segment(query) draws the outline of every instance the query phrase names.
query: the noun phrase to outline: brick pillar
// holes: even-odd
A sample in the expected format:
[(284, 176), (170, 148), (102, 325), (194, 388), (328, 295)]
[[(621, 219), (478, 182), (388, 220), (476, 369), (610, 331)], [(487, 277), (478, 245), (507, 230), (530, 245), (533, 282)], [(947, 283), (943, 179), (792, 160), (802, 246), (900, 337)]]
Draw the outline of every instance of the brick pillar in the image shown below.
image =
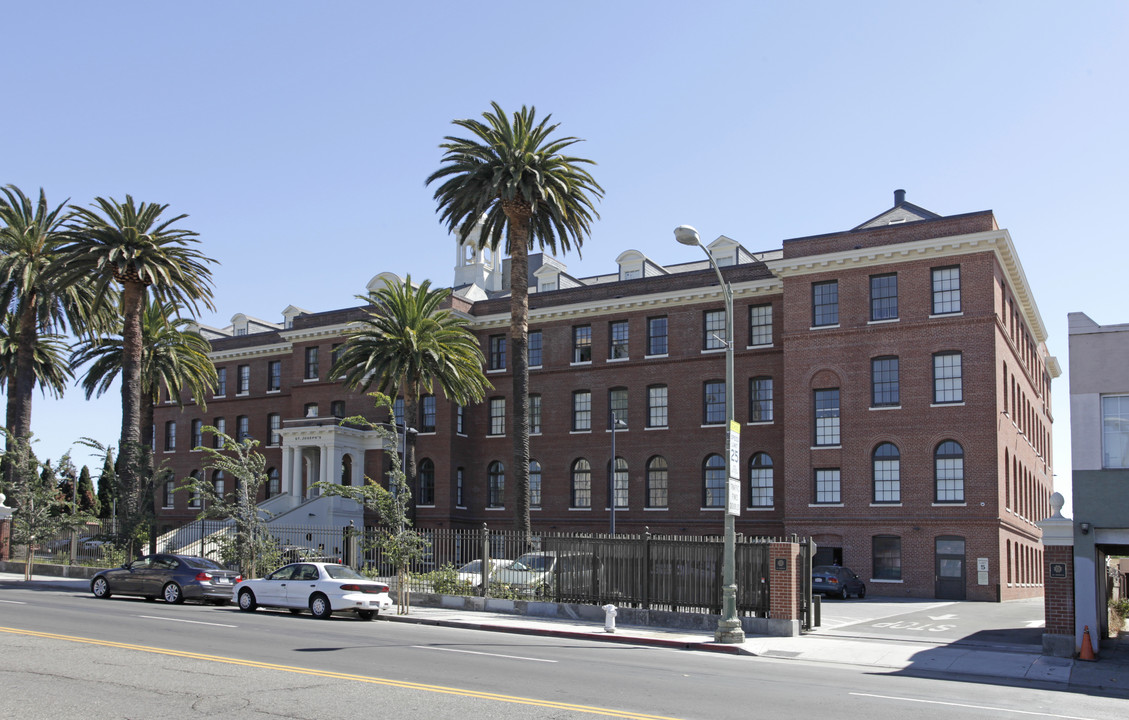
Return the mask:
[(1054, 512), (1052, 516), (1037, 523), (1043, 533), (1045, 629), (1042, 640), (1043, 654), (1061, 657), (1073, 657), (1077, 650), (1075, 639), (1075, 587), (1073, 521), (1061, 515), (1064, 498), (1057, 492), (1050, 497)]
[(801, 579), (799, 574), (802, 569), (800, 549), (798, 543), (774, 542), (770, 545), (769, 561), (770, 603), (770, 617), (774, 619), (799, 620), (802, 616)]
[(0, 518), (0, 561), (6, 561), (10, 560), (10, 530), (11, 520), (7, 518)]

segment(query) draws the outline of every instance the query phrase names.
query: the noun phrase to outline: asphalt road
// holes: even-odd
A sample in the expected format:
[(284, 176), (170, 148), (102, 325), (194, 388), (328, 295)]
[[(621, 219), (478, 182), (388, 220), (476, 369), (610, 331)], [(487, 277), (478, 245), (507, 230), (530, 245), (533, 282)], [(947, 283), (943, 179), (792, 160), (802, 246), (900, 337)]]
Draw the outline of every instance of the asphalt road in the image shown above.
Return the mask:
[(594, 716), (638, 718), (696, 718), (865, 717), (869, 720), (916, 718), (1123, 718), (1129, 710), (1129, 700), (1080, 694), (1031, 684), (999, 685), (904, 676), (847, 667), (623, 645), (340, 618), (323, 621), (271, 610), (245, 614), (235, 609), (193, 605), (174, 606), (129, 599), (96, 600), (88, 595), (56, 590), (7, 589), (0, 590), (0, 716), (27, 718), (370, 718), (564, 718)]

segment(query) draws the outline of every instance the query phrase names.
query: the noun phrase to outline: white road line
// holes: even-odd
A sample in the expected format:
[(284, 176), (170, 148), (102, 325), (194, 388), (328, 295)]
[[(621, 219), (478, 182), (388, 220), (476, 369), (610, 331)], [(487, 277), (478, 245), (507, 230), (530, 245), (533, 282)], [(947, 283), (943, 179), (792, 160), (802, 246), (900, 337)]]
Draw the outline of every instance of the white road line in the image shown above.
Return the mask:
[(1009, 709), (992, 706), (967, 704), (954, 702), (921, 699), (905, 697), (880, 695), (875, 694), (851, 692), (850, 695), (883, 699), (930, 704), (954, 707), (1002, 712), (1043, 717), (1056, 718), (1067, 720), (1094, 720), (1088, 717)]
[(20, 601), (4, 600), (0, 600), (0, 603), (17, 604), (27, 604), (26, 602)]
[(435, 650), (469, 654), (482, 655), (510, 659), (514, 659), (539, 662), (552, 663), (556, 663), (559, 661), (553, 660), (510, 655), (473, 651), (460, 649), (429, 646), (410, 646), (417, 649)]
[(146, 619), (151, 619), (172, 622), (178, 622), (192, 624), (199, 624), (219, 627), (236, 628), (236, 625), (215, 623), (189, 620), (174, 618), (154, 616), (145, 616), (143, 615), (138, 617)]

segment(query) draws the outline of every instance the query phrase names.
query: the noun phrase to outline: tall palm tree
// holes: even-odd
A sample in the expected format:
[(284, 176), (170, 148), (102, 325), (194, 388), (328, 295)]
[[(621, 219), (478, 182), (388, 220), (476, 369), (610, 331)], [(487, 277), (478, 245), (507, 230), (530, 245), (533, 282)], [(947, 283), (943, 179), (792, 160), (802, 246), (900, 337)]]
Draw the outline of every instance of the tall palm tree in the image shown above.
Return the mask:
[[(463, 319), (440, 307), (451, 293), (446, 289), (431, 289), (429, 279), (414, 288), (410, 275), (402, 283), (386, 281), (384, 287), (357, 298), (369, 302), (369, 307), (359, 326), (346, 332), (347, 339), (338, 360), (331, 369), (330, 378), (343, 380), (346, 386), (365, 391), (375, 382), (380, 392), (403, 392), (405, 428), (418, 427), (418, 404), (421, 393), (432, 393), (437, 384), (448, 400), (462, 404), (481, 401), (490, 385), (483, 373), (483, 355), (476, 338)], [(416, 488), (415, 437), (406, 432), (404, 470), (409, 488)]]
[(543, 249), (547, 246), (554, 252), (580, 248), (594, 218), (598, 218), (593, 201), (603, 196), (603, 190), (583, 166), (596, 164), (590, 160), (566, 155), (562, 152), (580, 140), (574, 137), (552, 138), (559, 124), (549, 124), (550, 115), (537, 122), (534, 107), (524, 107), (509, 118), (496, 101), (483, 116), (486, 122), (470, 119), (452, 121), (474, 135), (468, 139), (448, 135), (440, 146), (444, 151), (443, 166), (427, 179), (427, 184), (442, 180), (434, 194), (443, 223), (464, 242), (480, 220), (484, 223), (479, 243), (497, 248), (505, 231), (505, 251), (511, 256), (510, 279), (511, 305), (510, 344), (513, 369), (513, 469), (517, 498), (517, 524), (527, 544), (531, 537), (529, 484), (528, 365), (528, 253), (535, 243)]
[[(167, 390), (169, 399), (183, 407), (184, 396), (188, 395), (206, 411), (206, 396), (216, 388), (218, 380), (215, 366), (208, 357), (211, 347), (207, 339), (193, 329), (194, 324), (190, 319), (176, 317), (176, 307), (171, 303), (147, 302), (142, 317), (142, 341), (141, 384), (143, 398), (141, 428), (142, 438), (147, 439), (153, 436), (154, 405), (159, 401), (162, 388)], [(106, 392), (121, 372), (123, 365), (123, 340), (119, 337), (108, 337), (85, 341), (79, 344), (71, 358), (72, 366), (76, 368), (89, 364), (82, 378), (82, 386), (88, 399)]]
[(175, 226), (187, 216), (183, 214), (170, 218), (162, 217), (168, 205), (143, 202), (137, 205), (129, 194), (124, 202), (98, 197), (90, 208), (73, 207), (74, 218), (68, 225), (68, 241), (61, 250), (63, 273), (73, 279), (89, 277), (94, 284), (93, 307), (100, 307), (112, 301), (116, 290), (120, 288), (122, 360), (121, 370), (122, 424), (119, 448), (124, 487), (132, 487), (140, 467), (142, 406), (144, 398), (142, 383), (142, 338), (143, 316), (148, 295), (156, 303), (191, 308), (194, 314), (200, 305), (213, 310), (210, 265), (215, 262), (190, 245), (198, 242), (197, 233)]
[[(7, 372), (8, 396), (5, 423), (13, 437), (27, 437), (31, 430), (32, 396), (35, 385), (45, 367), (41, 362), (52, 358), (51, 353), (59, 341), (57, 336), (69, 328), (75, 331), (98, 330), (91, 327), (92, 282), (81, 276), (64, 276), (56, 262), (66, 241), (66, 224), (72, 216), (65, 203), (54, 208), (49, 205), (42, 188), (35, 203), (17, 187), (9, 185), (3, 188), (0, 200), (0, 311), (12, 316), (7, 337), (14, 347), (14, 362)], [(40, 344), (40, 333), (56, 337), (46, 344)], [(60, 395), (65, 384), (51, 388)]]

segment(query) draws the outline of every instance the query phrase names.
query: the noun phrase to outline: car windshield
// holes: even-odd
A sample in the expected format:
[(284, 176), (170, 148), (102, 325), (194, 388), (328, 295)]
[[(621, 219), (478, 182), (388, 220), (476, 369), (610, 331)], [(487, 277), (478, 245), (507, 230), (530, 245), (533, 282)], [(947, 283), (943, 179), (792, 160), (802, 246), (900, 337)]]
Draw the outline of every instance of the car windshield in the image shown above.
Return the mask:
[(323, 566), (324, 571), (330, 578), (338, 580), (349, 579), (358, 580), (370, 580), (346, 565), (328, 564)]
[(552, 564), (553, 556), (531, 553), (519, 557), (515, 564), (520, 564), (523, 568), (539, 572), (545, 572), (549, 570)]

